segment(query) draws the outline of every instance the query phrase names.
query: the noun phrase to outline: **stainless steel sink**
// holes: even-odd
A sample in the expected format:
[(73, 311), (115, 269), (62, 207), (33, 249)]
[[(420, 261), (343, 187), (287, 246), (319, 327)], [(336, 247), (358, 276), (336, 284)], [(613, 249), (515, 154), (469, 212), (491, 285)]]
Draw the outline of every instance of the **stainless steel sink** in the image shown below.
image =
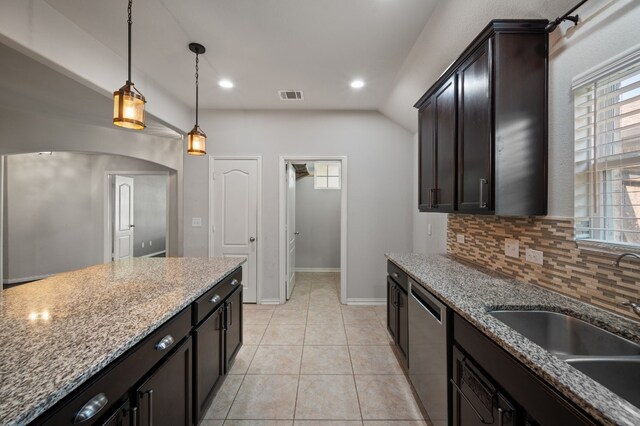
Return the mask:
[(566, 362), (609, 389), (635, 406), (640, 407), (640, 373), (640, 359), (636, 358), (629, 359), (621, 358), (579, 358), (577, 359), (567, 359)]
[(488, 312), (493, 316), (545, 349), (562, 358), (567, 358), (573, 356), (629, 356), (640, 355), (640, 345), (576, 318), (560, 313), (545, 311), (512, 311), (502, 310)]

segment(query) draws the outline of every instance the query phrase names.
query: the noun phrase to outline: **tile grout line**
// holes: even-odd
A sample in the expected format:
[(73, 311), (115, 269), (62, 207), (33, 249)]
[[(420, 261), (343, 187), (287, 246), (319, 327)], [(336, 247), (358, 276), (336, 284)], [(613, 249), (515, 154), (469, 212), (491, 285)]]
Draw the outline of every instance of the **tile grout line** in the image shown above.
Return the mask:
[(347, 351), (348, 351), (354, 387), (356, 394), (356, 398), (358, 403), (358, 407), (360, 414), (360, 420), (361, 424), (364, 424), (364, 420), (362, 411), (362, 407), (360, 402), (360, 398), (357, 385), (355, 378), (355, 370), (353, 365), (353, 361), (351, 353), (351, 348), (348, 339), (346, 330), (346, 326), (344, 316), (342, 309), (341, 309), (340, 313), (342, 317), (343, 327), (345, 335), (345, 338), (347, 342)]

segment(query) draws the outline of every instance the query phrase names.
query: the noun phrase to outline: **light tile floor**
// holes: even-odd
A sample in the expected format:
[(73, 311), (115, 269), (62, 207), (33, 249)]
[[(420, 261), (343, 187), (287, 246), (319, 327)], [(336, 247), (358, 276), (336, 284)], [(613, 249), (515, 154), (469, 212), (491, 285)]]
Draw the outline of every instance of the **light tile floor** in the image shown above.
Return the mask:
[(206, 414), (201, 426), (236, 425), (276, 426), (285, 425), (338, 426), (342, 425), (409, 426), (427, 425), (415, 400), (408, 382), (393, 352), (390, 339), (386, 330), (386, 308), (382, 306), (346, 306), (339, 303), (339, 273), (297, 273), (297, 282), (291, 300), (283, 305), (244, 305), (244, 344), (231, 371)]

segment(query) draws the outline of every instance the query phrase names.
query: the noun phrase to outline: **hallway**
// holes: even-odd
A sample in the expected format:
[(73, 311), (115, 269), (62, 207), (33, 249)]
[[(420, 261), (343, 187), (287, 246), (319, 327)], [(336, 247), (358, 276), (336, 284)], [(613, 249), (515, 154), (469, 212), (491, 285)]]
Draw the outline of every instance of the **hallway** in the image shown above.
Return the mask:
[(291, 299), (285, 305), (244, 305), (244, 344), (231, 371), (202, 422), (202, 426), (241, 425), (426, 425), (409, 385), (392, 350), (386, 328), (386, 306), (346, 306), (339, 303), (339, 273), (297, 273), (297, 282)]

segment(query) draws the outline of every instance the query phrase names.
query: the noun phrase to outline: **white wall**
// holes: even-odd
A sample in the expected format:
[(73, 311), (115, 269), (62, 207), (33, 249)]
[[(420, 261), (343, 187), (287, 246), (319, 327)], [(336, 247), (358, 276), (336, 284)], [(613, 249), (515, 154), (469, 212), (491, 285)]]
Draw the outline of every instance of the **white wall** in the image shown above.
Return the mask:
[[(3, 259), (5, 278), (13, 282), (73, 270), (104, 262), (104, 227), (107, 217), (104, 203), (106, 196), (106, 172), (112, 170), (168, 172), (168, 168), (144, 161), (120, 156), (55, 152), (51, 155), (39, 155), (33, 154), (11, 155), (6, 157), (7, 180), (6, 185), (6, 248)], [(174, 217), (174, 227), (178, 226)]]
[(167, 226), (167, 175), (132, 175), (134, 182), (134, 222), (135, 226), (134, 239), (134, 256), (138, 257), (160, 252), (165, 250)]
[[(56, 116), (54, 111), (50, 114), (28, 113), (4, 108), (0, 106), (0, 155), (5, 155), (45, 151), (84, 152), (114, 154), (148, 161), (176, 171), (171, 180), (170, 186), (176, 195), (171, 205), (170, 214), (177, 218), (174, 229), (170, 230), (170, 247), (175, 247), (174, 256), (182, 254), (182, 225), (183, 199), (182, 194), (183, 146), (179, 139), (156, 136), (138, 132), (128, 131), (113, 127), (105, 127), (77, 122), (61, 116)], [(111, 171), (131, 171), (127, 170), (110, 168)]]
[(314, 189), (314, 176), (308, 176), (296, 180), (296, 231), (301, 233), (296, 237), (296, 268), (340, 268), (340, 230), (341, 190)]
[[(210, 155), (261, 155), (263, 159), (263, 228), (262, 241), (264, 252), (262, 294), (264, 298), (279, 298), (278, 273), (278, 162), (281, 155), (348, 156), (348, 298), (385, 298), (385, 252), (410, 251), (412, 247), (412, 230), (413, 154), (412, 135), (377, 112), (332, 112), (206, 111), (201, 116), (201, 126), (208, 136), (208, 151)], [(184, 253), (188, 256), (207, 256), (207, 209), (208, 162), (206, 158), (195, 158), (186, 156), (185, 161), (185, 210)], [(190, 228), (191, 217), (203, 217), (203, 228)]]

